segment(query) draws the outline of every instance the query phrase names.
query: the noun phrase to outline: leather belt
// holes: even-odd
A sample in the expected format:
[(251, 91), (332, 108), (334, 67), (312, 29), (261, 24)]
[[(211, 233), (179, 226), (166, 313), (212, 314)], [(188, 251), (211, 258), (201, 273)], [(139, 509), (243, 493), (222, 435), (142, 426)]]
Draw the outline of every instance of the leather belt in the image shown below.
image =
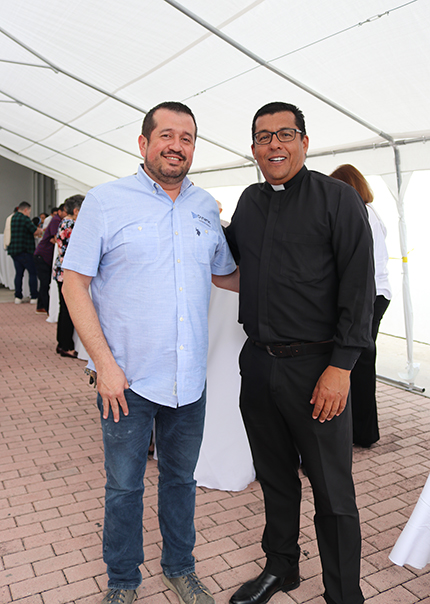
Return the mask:
[(270, 356), (280, 358), (287, 358), (300, 356), (308, 354), (322, 353), (332, 351), (335, 341), (331, 340), (321, 342), (299, 343), (293, 343), (289, 345), (281, 344), (265, 344), (252, 340), (251, 340), (253, 344), (259, 348), (266, 350)]

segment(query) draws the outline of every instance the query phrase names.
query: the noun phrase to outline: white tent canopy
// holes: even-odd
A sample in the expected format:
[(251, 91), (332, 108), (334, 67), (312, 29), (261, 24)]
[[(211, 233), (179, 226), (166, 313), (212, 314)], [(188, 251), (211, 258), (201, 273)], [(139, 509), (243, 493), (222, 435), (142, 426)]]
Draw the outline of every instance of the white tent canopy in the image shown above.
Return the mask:
[[(253, 114), (261, 105), (277, 99), (297, 104), (305, 114), (310, 142), (307, 166), (328, 173), (340, 163), (354, 163), (365, 175), (380, 175), (396, 184), (391, 189), (396, 199), (401, 219), (401, 255), (406, 261), (407, 249), (402, 206), (405, 184), (413, 171), (430, 169), (430, 72), (430, 3), (426, 0), (361, 0), (357, 2), (309, 0), (217, 0), (129, 0), (126, 4), (111, 0), (76, 0), (68, 5), (58, 0), (2, 0), (0, 30), (0, 154), (54, 178), (61, 186), (84, 192), (96, 184), (133, 173), (140, 159), (136, 142), (144, 112), (163, 100), (180, 100), (189, 105), (196, 115), (200, 134), (192, 170), (192, 180), (203, 187), (251, 183), (259, 177), (250, 152), (250, 126)], [(404, 261), (406, 316), (408, 312), (407, 265)]]
[[(170, 0), (130, 0), (126, 5), (110, 0), (75, 1), (67, 6), (58, 0), (16, 0), (12, 3), (3, 2), (0, 32), (0, 154), (61, 180), (71, 179), (84, 188), (134, 172), (139, 158), (136, 141), (144, 111), (164, 100), (182, 100), (194, 110), (202, 137), (199, 141), (192, 172), (209, 172), (194, 178), (199, 183), (246, 183), (256, 179), (256, 169), (242, 171), (230, 168), (251, 165), (250, 125), (255, 109), (267, 102), (280, 99), (299, 105), (305, 113), (310, 141), (309, 166), (319, 165), (319, 156), (324, 167), (335, 150), (365, 147), (366, 151), (354, 154), (354, 164), (371, 168), (372, 175), (395, 172), (394, 155), (387, 139), (400, 142), (402, 170), (430, 169), (430, 146), (422, 144), (430, 134), (429, 98), (430, 6), (427, 1), (363, 0), (356, 2), (309, 0), (290, 2), (283, 0), (182, 0), (182, 9), (195, 14), (201, 23), (175, 7)], [(230, 167), (214, 179), (212, 171)]]

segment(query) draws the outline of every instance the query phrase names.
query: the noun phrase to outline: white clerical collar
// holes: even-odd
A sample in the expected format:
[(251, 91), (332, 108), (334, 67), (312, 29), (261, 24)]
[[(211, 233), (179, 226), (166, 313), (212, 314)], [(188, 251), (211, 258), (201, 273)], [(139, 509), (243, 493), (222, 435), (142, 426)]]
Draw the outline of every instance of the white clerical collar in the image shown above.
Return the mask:
[(280, 191), (285, 189), (284, 185), (283, 184), (279, 185), (275, 185), (271, 184), (272, 188), (276, 191)]

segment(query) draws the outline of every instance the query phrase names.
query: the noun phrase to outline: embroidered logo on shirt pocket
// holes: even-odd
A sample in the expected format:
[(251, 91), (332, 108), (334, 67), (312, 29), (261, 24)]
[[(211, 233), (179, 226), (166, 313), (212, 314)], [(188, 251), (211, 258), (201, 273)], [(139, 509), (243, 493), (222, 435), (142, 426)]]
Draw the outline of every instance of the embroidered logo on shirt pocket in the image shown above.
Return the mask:
[(194, 253), (197, 260), (203, 264), (211, 264), (215, 254), (218, 241), (218, 236), (213, 230), (204, 226), (205, 225), (197, 224), (194, 229)]
[(157, 223), (137, 223), (135, 224), (126, 226), (122, 231), (126, 257), (128, 262), (132, 264), (147, 264), (155, 262), (159, 255), (159, 236)]

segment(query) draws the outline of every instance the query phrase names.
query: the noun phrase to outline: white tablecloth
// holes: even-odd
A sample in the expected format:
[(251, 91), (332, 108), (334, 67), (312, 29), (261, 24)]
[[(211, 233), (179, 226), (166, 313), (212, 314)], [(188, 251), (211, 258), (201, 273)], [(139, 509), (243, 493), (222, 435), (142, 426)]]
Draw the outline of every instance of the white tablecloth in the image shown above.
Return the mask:
[(400, 566), (407, 564), (415, 568), (420, 569), (430, 562), (430, 476), (429, 476), (416, 505), (407, 523), (389, 556), (391, 561)]
[(195, 473), (197, 485), (222, 490), (241, 491), (256, 478), (249, 445), (239, 408), (240, 379), (238, 361), (239, 353), (245, 340), (245, 335), (241, 326), (237, 323), (238, 309), (238, 294), (212, 287), (209, 315), (209, 342), (207, 384), (207, 402), (205, 426), (201, 450)]

